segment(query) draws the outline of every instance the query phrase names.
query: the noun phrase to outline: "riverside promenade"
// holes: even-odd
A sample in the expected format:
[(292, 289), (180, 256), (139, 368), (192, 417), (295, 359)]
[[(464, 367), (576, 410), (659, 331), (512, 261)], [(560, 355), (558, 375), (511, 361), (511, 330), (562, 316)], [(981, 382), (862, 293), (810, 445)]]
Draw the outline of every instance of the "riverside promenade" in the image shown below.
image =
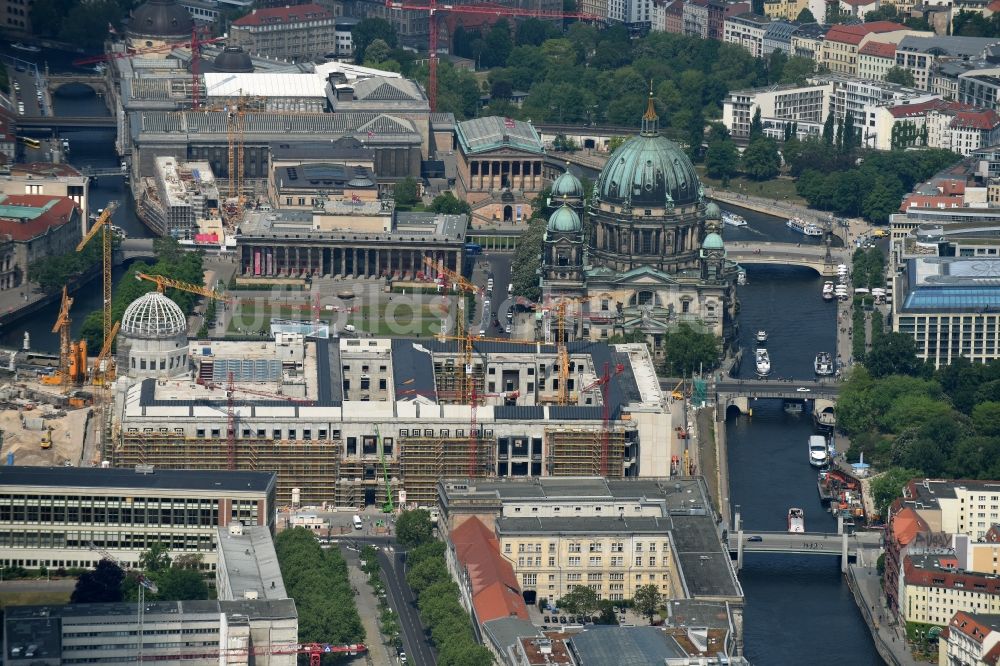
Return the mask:
[(897, 624), (890, 611), (885, 604), (881, 589), (881, 580), (878, 576), (873, 562), (859, 563), (849, 566), (846, 576), (848, 585), (866, 623), (872, 635), (875, 646), (881, 658), (892, 666), (916, 666), (929, 663), (919, 661), (913, 657), (906, 639), (905, 630)]

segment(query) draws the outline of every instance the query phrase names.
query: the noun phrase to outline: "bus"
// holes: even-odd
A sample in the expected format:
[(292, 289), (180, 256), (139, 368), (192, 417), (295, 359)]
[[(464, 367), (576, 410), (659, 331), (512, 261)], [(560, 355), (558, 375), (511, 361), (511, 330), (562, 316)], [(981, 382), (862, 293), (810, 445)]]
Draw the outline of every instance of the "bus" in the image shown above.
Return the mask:
[(18, 137), (18, 140), (22, 143), (32, 148), (41, 148), (41, 142), (36, 139), (28, 137)]
[(475, 256), (481, 254), (482, 250), (482, 246), (478, 244), (474, 243), (465, 243), (465, 251), (466, 255), (471, 256)]

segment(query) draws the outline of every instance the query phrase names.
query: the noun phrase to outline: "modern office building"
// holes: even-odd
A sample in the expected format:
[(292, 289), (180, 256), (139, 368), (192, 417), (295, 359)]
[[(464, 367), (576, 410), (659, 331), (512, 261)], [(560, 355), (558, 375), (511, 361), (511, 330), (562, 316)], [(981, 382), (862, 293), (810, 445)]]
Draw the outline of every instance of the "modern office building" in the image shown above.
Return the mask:
[(896, 49), (895, 66), (908, 70), (913, 74), (915, 87), (925, 90), (931, 90), (932, 74), (936, 64), (946, 62), (968, 62), (984, 59), (990, 46), (1000, 43), (998, 38), (949, 36), (941, 37), (926, 37), (907, 36), (900, 41)]
[(231, 601), (146, 601), (140, 622), (136, 603), (101, 603), (54, 606), (9, 606), (4, 609), (4, 663), (11, 666), (132, 663), (139, 659), (165, 665), (210, 666), (253, 663), (262, 666), (293, 666), (297, 663), (298, 621), (294, 600), (273, 600)]
[(925, 257), (907, 259), (896, 266), (896, 274), (893, 279), (894, 302), (893, 331), (911, 335), (916, 343), (918, 356), (931, 362), (937, 367), (949, 364), (961, 356), (976, 362), (988, 362), (1000, 357), (1000, 285), (995, 278), (1000, 272), (1000, 259), (957, 257)]
[(205, 568), (215, 567), (218, 527), (238, 521), (274, 530), (276, 480), (272, 472), (196, 471), (139, 467), (133, 469), (5, 466), (0, 468), (0, 567), (53, 568), (93, 567), (103, 556), (94, 547), (108, 551), (127, 566), (136, 566), (141, 553), (157, 542), (166, 545), (172, 555), (201, 554)]
[(799, 133), (806, 136), (818, 134), (827, 118), (834, 83), (827, 82), (801, 86), (792, 84), (772, 86), (765, 88), (731, 91), (723, 104), (723, 123), (734, 137), (743, 138), (749, 137), (750, 126), (757, 110), (761, 111), (761, 120), (765, 127), (765, 133), (772, 134), (777, 138), (783, 138), (785, 124), (798, 123)]

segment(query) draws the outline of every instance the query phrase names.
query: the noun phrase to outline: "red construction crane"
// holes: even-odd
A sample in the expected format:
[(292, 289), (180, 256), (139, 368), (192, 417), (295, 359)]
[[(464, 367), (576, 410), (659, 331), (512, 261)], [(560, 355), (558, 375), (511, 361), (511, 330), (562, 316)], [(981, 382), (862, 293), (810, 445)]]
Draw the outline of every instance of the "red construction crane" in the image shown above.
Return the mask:
[(72, 64), (78, 66), (131, 58), (156, 53), (169, 52), (176, 48), (186, 48), (191, 50), (192, 97), (193, 109), (197, 110), (200, 106), (200, 58), (201, 46), (222, 41), (226, 38), (220, 37), (206, 39), (202, 37), (206, 32), (208, 28), (194, 26), (192, 30), (192, 35), (190, 41), (167, 44), (140, 50), (129, 48), (121, 52), (114, 52), (75, 60)]
[[(196, 653), (169, 656), (170, 659), (219, 659), (220, 664), (228, 663), (227, 657), (241, 658), (248, 656), (268, 656), (302, 654), (309, 655), (309, 666), (320, 666), (323, 654), (347, 654), (353, 656), (367, 651), (367, 646), (363, 644), (339, 645), (320, 643), (309, 643), (307, 644), (295, 644), (281, 645), (275, 644), (246, 648), (227, 648), (203, 651)], [(147, 661), (162, 660), (168, 657), (160, 656), (148, 656)]]
[(572, 18), (593, 21), (604, 20), (600, 16), (584, 13), (514, 8), (483, 3), (466, 5), (450, 4), (438, 4), (436, 0), (430, 0), (425, 4), (416, 4), (395, 0), (386, 0), (386, 6), (390, 9), (428, 12), (429, 16), (429, 71), (428, 92), (431, 111), (437, 111), (438, 26), (436, 18), (437, 14), (494, 16), (499, 17), (517, 17), (547, 19), (561, 19)]
[[(236, 386), (233, 371), (229, 371), (225, 388), (227, 405), (226, 409), (227, 419), (226, 439), (227, 443), (227, 470), (236, 470), (236, 427), (235, 396), (236, 392), (263, 397), (273, 398), (295, 403), (314, 404), (315, 400), (278, 394)], [(214, 389), (222, 388), (220, 386), (210, 382), (204, 382), (205, 388)]]
[(596, 388), (600, 388), (602, 397), (602, 426), (600, 436), (600, 454), (601, 476), (607, 476), (609, 462), (610, 430), (610, 408), (608, 390), (611, 379), (624, 371), (624, 367), (621, 363), (616, 365), (614, 374), (609, 373), (609, 364), (605, 361), (602, 375), (595, 381), (581, 389), (581, 393)]

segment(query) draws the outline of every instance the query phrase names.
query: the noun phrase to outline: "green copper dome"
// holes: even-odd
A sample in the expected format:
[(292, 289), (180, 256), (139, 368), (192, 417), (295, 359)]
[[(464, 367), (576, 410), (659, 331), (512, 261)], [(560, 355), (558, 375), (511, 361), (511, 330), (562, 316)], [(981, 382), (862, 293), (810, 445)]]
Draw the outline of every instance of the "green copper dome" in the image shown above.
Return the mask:
[(579, 179), (568, 170), (559, 176), (553, 183), (551, 190), (552, 196), (562, 198), (583, 198), (584, 194), (582, 185)]
[(568, 206), (564, 204), (550, 216), (547, 227), (547, 231), (568, 233), (581, 231), (582, 226), (579, 216)]
[(629, 139), (613, 153), (599, 176), (596, 189), (602, 201), (614, 204), (630, 204), (633, 208), (687, 205), (698, 201), (700, 185), (694, 166), (679, 145), (658, 134), (658, 121), (650, 94), (647, 110), (642, 119), (642, 130), (639, 135)]
[(722, 237), (715, 232), (707, 234), (702, 244), (702, 248), (706, 250), (724, 250), (724, 245)]
[(716, 203), (712, 202), (706, 205), (705, 215), (706, 219), (718, 220), (722, 219), (722, 213), (720, 207)]

